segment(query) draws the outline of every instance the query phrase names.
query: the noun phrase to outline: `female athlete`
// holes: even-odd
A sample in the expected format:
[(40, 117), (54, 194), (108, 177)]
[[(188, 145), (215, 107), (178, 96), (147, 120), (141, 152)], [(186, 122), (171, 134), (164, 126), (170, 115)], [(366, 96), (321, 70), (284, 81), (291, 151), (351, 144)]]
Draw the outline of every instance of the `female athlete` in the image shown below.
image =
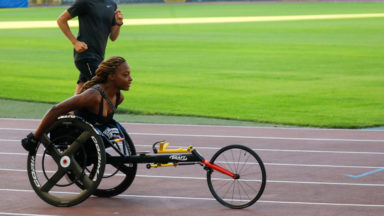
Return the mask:
[(96, 70), (96, 75), (89, 81), (85, 83), (81, 90), (81, 93), (65, 100), (53, 106), (45, 115), (35, 132), (28, 134), (26, 138), (22, 139), (22, 145), (26, 151), (30, 151), (36, 148), (38, 141), (41, 137), (43, 132), (56, 121), (59, 116), (66, 114), (69, 112), (73, 112), (98, 128), (111, 139), (119, 136), (118, 131), (113, 125), (113, 116), (117, 107), (124, 99), (124, 97), (119, 90), (124, 90), (128, 91), (132, 82), (131, 72), (129, 66), (124, 58), (115, 56), (103, 61)]

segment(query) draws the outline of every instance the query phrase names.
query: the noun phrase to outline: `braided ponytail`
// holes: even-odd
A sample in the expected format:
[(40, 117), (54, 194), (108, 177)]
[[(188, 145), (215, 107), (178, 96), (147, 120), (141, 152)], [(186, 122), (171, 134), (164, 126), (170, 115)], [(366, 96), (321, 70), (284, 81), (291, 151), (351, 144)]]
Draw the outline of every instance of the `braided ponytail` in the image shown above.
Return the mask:
[(101, 63), (98, 67), (96, 71), (96, 75), (90, 80), (85, 83), (81, 89), (80, 93), (84, 92), (86, 90), (94, 85), (102, 83), (106, 83), (108, 79), (108, 75), (113, 74), (114, 74), (119, 66), (126, 61), (123, 57), (113, 56), (106, 60)]

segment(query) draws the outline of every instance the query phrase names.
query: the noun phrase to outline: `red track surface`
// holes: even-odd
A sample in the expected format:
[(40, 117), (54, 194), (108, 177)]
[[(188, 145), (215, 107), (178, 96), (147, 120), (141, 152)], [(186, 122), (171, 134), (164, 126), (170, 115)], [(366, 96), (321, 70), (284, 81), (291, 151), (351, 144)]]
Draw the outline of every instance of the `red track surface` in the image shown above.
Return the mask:
[(35, 129), (39, 120), (0, 119), (0, 215), (172, 215), (247, 215), (268, 216), (335, 215), (358, 216), (364, 215), (381, 216), (384, 211), (384, 176), (382, 172), (378, 172), (358, 178), (347, 177), (346, 174), (358, 175), (384, 167), (384, 131), (304, 129), (296, 128), (235, 127), (142, 124), (123, 124), (131, 136), (138, 150), (151, 151), (151, 146), (155, 141), (167, 139), (173, 147), (193, 145), (208, 159), (220, 148), (229, 144), (243, 144), (255, 150), (263, 160), (266, 166), (268, 180), (265, 192), (259, 201), (251, 207), (241, 210), (230, 210), (214, 200), (208, 189), (204, 171), (200, 165), (193, 166), (160, 168), (147, 170), (143, 165), (139, 165), (137, 177), (131, 187), (120, 196), (112, 198), (100, 198), (92, 197), (77, 206), (66, 208), (59, 208), (51, 206), (39, 199), (30, 186), (26, 171), (27, 154), (22, 148), (19, 140)]

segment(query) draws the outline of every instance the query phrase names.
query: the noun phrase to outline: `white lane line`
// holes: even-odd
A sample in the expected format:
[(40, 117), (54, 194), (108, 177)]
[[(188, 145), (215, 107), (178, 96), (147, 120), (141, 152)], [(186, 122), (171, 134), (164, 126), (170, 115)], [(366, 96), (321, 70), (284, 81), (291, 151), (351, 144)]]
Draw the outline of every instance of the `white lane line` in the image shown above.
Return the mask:
[[(328, 168), (350, 168), (357, 169), (355, 168), (362, 169), (377, 169), (382, 168), (384, 167), (372, 166), (366, 166), (348, 165), (341, 165), (323, 164), (301, 164), (283, 163), (272, 163), (264, 162), (264, 165), (267, 166), (281, 166), (300, 167), (309, 167)], [(26, 156), (29, 154), (25, 153), (7, 153), (9, 152), (4, 153), (0, 152), (0, 155), (9, 155), (22, 156)], [(42, 155), (37, 154), (40, 156)]]
[(0, 142), (19, 142), (22, 140), (20, 139), (0, 139)]
[[(290, 184), (300, 184), (321, 185), (329, 185), (350, 186), (357, 186), (376, 187), (384, 187), (384, 184), (376, 184), (358, 183), (336, 182), (325, 182), (303, 181), (295, 181), (275, 180), (267, 180), (267, 183), (271, 183)], [(206, 177), (202, 177), (182, 176), (173, 176), (151, 175), (143, 175), (137, 174), (136, 177), (143, 178), (168, 179), (189, 180), (199, 180), (206, 181)], [(19, 169), (6, 169), (0, 168), (0, 171), (15, 172), (22, 172), (26, 174), (27, 170)], [(53, 171), (46, 171), (46, 173), (56, 173)], [(122, 174), (117, 174), (117, 176), (125, 176)], [(42, 173), (42, 171), (37, 171), (38, 173)]]
[(34, 131), (35, 129), (21, 128), (0, 128), (0, 130), (4, 130), (19, 131)]
[(380, 207), (380, 208), (384, 207), (384, 205), (366, 204), (358, 204), (340, 203), (333, 203), (315, 202), (301, 202), (283, 201), (273, 201), (261, 200), (257, 202), (263, 203), (280, 204), (300, 205), (312, 205), (331, 206), (335, 206), (354, 207)]
[(345, 131), (350, 132), (356, 131), (363, 132), (378, 132), (378, 130), (376, 129), (362, 128), (364, 129), (354, 129), (332, 128), (324, 128), (306, 127), (284, 126), (273, 126), (271, 123), (271, 126), (245, 126), (217, 125), (203, 125), (181, 124), (177, 124), (155, 123), (137, 123), (123, 122), (119, 122), (124, 126), (148, 126), (150, 127), (154, 126), (167, 127), (187, 127), (208, 128), (232, 128), (237, 129), (239, 128), (258, 129), (283, 130), (287, 130), (314, 131), (330, 131), (341, 132)]
[[(217, 125), (202, 125), (182, 124), (178, 124), (156, 123), (143, 123), (123, 122), (119, 122), (123, 125), (130, 126), (151, 126), (149, 127), (156, 126), (160, 126), (167, 127), (171, 126), (180, 127), (199, 127), (220, 128), (247, 128), (262, 129), (283, 130), (303, 130), (324, 131), (356, 131), (373, 132), (377, 132), (377, 130), (371, 130), (368, 128), (364, 128), (363, 130), (359, 129), (350, 129), (328, 128), (320, 128), (300, 127), (296, 127), (274, 126), (239, 126)], [(1, 120), (10, 121), (24, 121), (37, 122), (41, 122), (41, 119), (35, 119), (13, 118), (0, 118), (0, 122)]]
[(23, 156), (28, 156), (28, 153), (18, 153), (4, 152), (0, 152), (0, 155), (8, 155)]
[[(384, 155), (384, 152), (362, 152), (342, 151), (331, 151), (311, 150), (299, 150), (291, 149), (293, 150), (279, 149), (265, 149), (257, 148), (253, 148), (251, 149), (257, 152), (280, 152), (299, 153), (317, 153), (336, 154), (357, 154), (376, 155)], [(222, 148), (212, 147), (194, 147), (197, 149), (202, 150), (200, 149), (213, 150), (218, 150)], [(14, 155), (27, 155), (26, 153), (22, 153), (4, 152), (0, 152), (0, 154), (2, 154), (7, 155), (5, 154)], [(146, 145), (134, 145), (137, 147), (150, 147), (152, 146)], [(179, 148), (184, 147), (186, 146), (174, 146), (172, 147)]]
[[(313, 202), (302, 202), (284, 201), (264, 200), (260, 200), (256, 202), (259, 203), (279, 204), (292, 205), (313, 205), (334, 206), (338, 206), (359, 207), (380, 207), (380, 208), (384, 207), (384, 205), (369, 204), (347, 203), (335, 203)], [(215, 201), (215, 199), (213, 198), (199, 197), (193, 197), (171, 196), (166, 196), (144, 195), (133, 195), (121, 194), (117, 196), (120, 197), (136, 198), (157, 199), (164, 199), (185, 200), (189, 200), (210, 201)], [(9, 189), (1, 189), (0, 187), (0, 192), (28, 192), (26, 193), (34, 192), (33, 190), (29, 190)], [(73, 194), (75, 195), (79, 193), (74, 192), (53, 192), (51, 193), (64, 194)]]
[[(379, 187), (384, 187), (384, 184), (376, 184), (356, 183), (352, 183), (332, 182), (321, 182), (301, 181), (292, 181), (272, 180), (267, 180), (267, 183), (274, 183), (293, 184), (303, 184), (322, 185), (333, 185), (352, 186), (360, 186)], [(204, 180), (205, 182), (206, 178), (204, 177), (192, 177), (172, 176), (166, 176), (146, 175), (139, 175), (139, 174), (135, 176), (137, 177), (146, 178), (155, 178), (174, 179), (193, 180)]]
[(335, 165), (317, 164), (296, 164), (278, 163), (264, 163), (265, 166), (282, 166), (299, 167), (310, 167), (327, 168), (348, 168), (357, 169), (355, 168), (362, 169), (375, 169), (382, 168), (384, 167), (372, 166), (360, 166), (342, 165)]
[[(123, 125), (130, 126), (150, 126), (150, 127), (154, 126), (171, 127), (169, 126), (182, 127), (191, 127), (212, 128), (246, 128), (261, 129), (282, 130), (298, 130), (303, 131), (301, 130), (320, 131), (357, 131), (362, 132), (360, 131), (367, 132), (377, 132), (378, 130), (366, 128), (360, 129), (350, 129), (328, 128), (319, 128), (301, 127), (297, 127), (275, 126), (240, 126), (218, 125), (202, 125), (182, 124), (178, 124), (156, 123), (143, 123), (123, 122), (119, 122)], [(10, 121), (22, 121), (41, 122), (41, 119), (33, 119), (13, 118), (0, 118), (0, 122), (1, 120)]]
[[(302, 205), (313, 205), (334, 206), (339, 206), (360, 207), (384, 207), (384, 205), (366, 204), (361, 204), (341, 203), (334, 203), (314, 202), (302, 202), (282, 201), (262, 200), (258, 200), (257, 203), (262, 203), (281, 204)], [(172, 196), (162, 196), (142, 195), (129, 195), (124, 194), (120, 195), (117, 195), (121, 197), (138, 198), (142, 198), (159, 199), (167, 199), (188, 200), (194, 200), (211, 201), (215, 201), (215, 199), (213, 198), (190, 197)]]
[[(374, 166), (366, 166), (348, 165), (341, 165), (323, 164), (301, 164), (283, 163), (272, 163), (264, 162), (264, 165), (267, 166), (280, 166), (299, 167), (308, 167), (327, 168), (348, 168), (357, 169), (355, 168), (362, 169), (377, 169), (382, 168), (384, 167)], [(2, 154), (0, 151), (0, 155), (8, 155), (23, 156), (27, 156), (27, 153), (8, 153)]]
[[(18, 118), (0, 118), (0, 120), (11, 121), (26, 121), (39, 122), (42, 120), (40, 119), (34, 119)], [(53, 107), (53, 104), (52, 105)]]
[[(315, 153), (336, 154), (356, 154), (377, 155), (384, 155), (384, 152), (370, 152), (358, 151), (360, 152), (354, 151), (339, 151), (319, 150), (315, 150), (295, 149), (273, 149), (257, 148), (253, 148), (251, 149), (257, 152), (279, 152), (300, 153)], [(210, 150), (218, 150), (222, 148), (220, 147), (208, 147), (194, 146), (194, 148), (201, 150), (201, 149)], [(0, 142), (20, 142), (20, 140), (15, 140), (11, 139), (7, 140), (3, 139), (0, 139)], [(147, 145), (135, 144), (136, 147), (143, 147), (150, 148), (153, 146), (151, 145)], [(19, 154), (21, 155), (22, 153), (1, 152), (0, 152), (0, 154), (15, 154), (15, 155)], [(172, 145), (172, 147), (177, 148), (183, 148), (186, 146), (180, 146)]]
[[(257, 148), (253, 148), (251, 149), (257, 152), (263, 151), (270, 152), (284, 152), (303, 153), (324, 153), (343, 154), (365, 154), (380, 155), (384, 155), (384, 152), (366, 152), (360, 151), (362, 152), (348, 151), (335, 151), (315, 150), (309, 150), (299, 149), (301, 150), (295, 149), (271, 149)], [(198, 149), (217, 150), (221, 149), (223, 147), (208, 147), (194, 146), (194, 148)], [(136, 147), (148, 147), (152, 148), (152, 145), (147, 145), (135, 144)], [(185, 148), (185, 146), (180, 146), (172, 145), (172, 147), (177, 148)]]
[[(148, 133), (132, 132), (128, 134), (130, 135), (143, 136), (162, 136), (183, 137), (195, 137), (216, 138), (226, 138), (247, 139), (253, 139), (274, 140), (289, 140), (310, 141), (327, 141), (348, 142), (384, 142), (384, 140), (380, 139), (352, 139), (330, 138), (313, 138), (291, 137), (275, 137), (253, 136), (239, 136), (223, 135), (201, 134), (182, 134), (160, 133)], [(35, 129), (32, 129), (10, 128), (0, 128), (0, 130), (5, 130), (26, 131), (31, 131)], [(0, 141), (3, 140), (5, 139), (0, 139)]]
[(311, 138), (289, 137), (275, 137), (253, 136), (239, 136), (221, 135), (217, 135), (195, 134), (179, 134), (157, 133), (129, 133), (130, 135), (147, 136), (163, 136), (184, 137), (197, 137), (218, 138), (228, 138), (249, 139), (256, 139), (277, 140), (295, 140), (316, 141), (331, 141), (352, 142), (384, 142), (384, 140), (378, 139), (377, 140), (373, 139), (350, 139), (328, 138)]
[(4, 215), (17, 216), (56, 216), (54, 215), (37, 214), (23, 213), (18, 213), (4, 212), (0, 212), (0, 215)]

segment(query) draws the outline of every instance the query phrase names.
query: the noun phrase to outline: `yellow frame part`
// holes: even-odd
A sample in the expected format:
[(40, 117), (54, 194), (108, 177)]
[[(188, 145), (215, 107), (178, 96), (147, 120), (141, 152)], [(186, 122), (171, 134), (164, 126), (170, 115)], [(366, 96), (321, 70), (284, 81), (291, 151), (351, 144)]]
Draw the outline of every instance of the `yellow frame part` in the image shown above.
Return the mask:
[(169, 163), (165, 164), (150, 164), (151, 169), (152, 168), (163, 167), (167, 167), (174, 166), (175, 167), (179, 165), (178, 163)]
[(180, 148), (176, 149), (167, 149), (167, 148), (169, 145), (169, 143), (160, 142), (160, 145), (158, 151), (157, 149), (157, 153), (185, 153), (189, 153), (193, 151), (194, 150), (192, 146), (188, 146), (187, 149)]

